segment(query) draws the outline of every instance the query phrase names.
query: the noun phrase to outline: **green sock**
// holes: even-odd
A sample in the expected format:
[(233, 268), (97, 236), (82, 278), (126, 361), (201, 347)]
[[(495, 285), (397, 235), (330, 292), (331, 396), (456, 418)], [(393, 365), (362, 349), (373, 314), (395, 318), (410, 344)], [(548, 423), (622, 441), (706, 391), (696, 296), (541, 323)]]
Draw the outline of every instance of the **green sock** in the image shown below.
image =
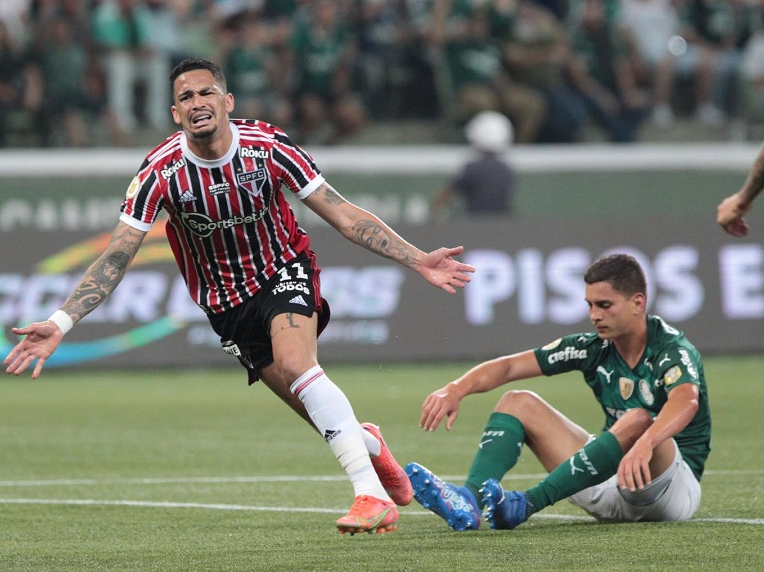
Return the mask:
[(617, 472), (619, 463), (624, 454), (616, 438), (610, 432), (605, 431), (594, 440), (587, 444), (568, 460), (559, 465), (540, 483), (526, 492), (526, 496), (532, 505), (528, 510), (529, 515), (587, 488), (605, 481)]
[(494, 412), (490, 416), (482, 436), (478, 451), (475, 456), (466, 481), (465, 485), (475, 496), (481, 506), (483, 505), (482, 496), (479, 491), (484, 481), (490, 478), (501, 479), (516, 463), (520, 455), (525, 436), (524, 427), (518, 418), (508, 414)]

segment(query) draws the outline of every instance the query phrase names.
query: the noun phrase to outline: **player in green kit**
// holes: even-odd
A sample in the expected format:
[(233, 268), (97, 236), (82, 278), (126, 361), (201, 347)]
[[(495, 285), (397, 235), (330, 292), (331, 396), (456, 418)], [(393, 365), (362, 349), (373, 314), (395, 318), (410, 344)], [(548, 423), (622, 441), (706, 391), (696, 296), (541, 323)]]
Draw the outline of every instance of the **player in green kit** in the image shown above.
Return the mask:
[[(458, 416), (460, 400), (470, 394), (486, 392), (512, 381), (579, 370), (605, 413), (604, 429), (597, 437), (571, 421), (535, 393), (523, 390), (506, 391), (500, 398), (487, 423), (465, 484), (461, 487), (442, 480), (422, 465), (410, 462), (405, 469), (411, 480), (416, 501), (445, 519), (454, 530), (478, 529), (483, 509), (492, 528), (511, 529), (526, 521), (531, 515), (565, 498), (601, 521), (619, 522), (687, 520), (697, 511), (701, 496), (700, 481), (710, 449), (711, 418), (701, 356), (683, 334), (656, 316), (646, 314), (647, 288), (644, 272), (634, 257), (616, 253), (593, 262), (584, 275), (589, 316), (596, 332), (568, 335), (543, 347), (486, 361), (427, 397), (422, 408), (420, 426), (433, 432), (445, 418), (446, 429), (450, 429)], [(527, 491), (505, 491), (498, 482), (515, 466), (525, 443), (550, 475)]]

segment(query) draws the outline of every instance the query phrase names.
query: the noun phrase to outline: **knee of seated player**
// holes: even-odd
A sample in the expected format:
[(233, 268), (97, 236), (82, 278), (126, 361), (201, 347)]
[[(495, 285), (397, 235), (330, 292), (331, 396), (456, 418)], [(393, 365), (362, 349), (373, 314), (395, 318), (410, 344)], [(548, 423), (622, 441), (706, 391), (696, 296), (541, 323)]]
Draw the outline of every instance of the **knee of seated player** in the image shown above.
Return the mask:
[(541, 397), (532, 391), (524, 390), (511, 390), (504, 393), (500, 398), (495, 408), (495, 412), (503, 413), (515, 416), (522, 421), (534, 418), (539, 409), (548, 406)]

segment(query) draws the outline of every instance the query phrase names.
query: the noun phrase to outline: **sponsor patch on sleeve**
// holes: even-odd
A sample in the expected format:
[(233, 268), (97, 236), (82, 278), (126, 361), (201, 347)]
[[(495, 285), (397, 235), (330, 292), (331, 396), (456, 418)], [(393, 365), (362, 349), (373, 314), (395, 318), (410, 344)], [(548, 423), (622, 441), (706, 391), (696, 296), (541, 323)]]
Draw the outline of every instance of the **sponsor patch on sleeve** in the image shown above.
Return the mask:
[(141, 182), (137, 174), (132, 180), (127, 190), (126, 194), (126, 198), (129, 199), (133, 198), (139, 190), (141, 186)]
[(678, 381), (682, 375), (682, 371), (679, 366), (674, 366), (665, 373), (664, 378), (665, 386), (668, 386)]
[(557, 347), (561, 342), (562, 340), (563, 339), (559, 338), (542, 347), (542, 350), (551, 350)]

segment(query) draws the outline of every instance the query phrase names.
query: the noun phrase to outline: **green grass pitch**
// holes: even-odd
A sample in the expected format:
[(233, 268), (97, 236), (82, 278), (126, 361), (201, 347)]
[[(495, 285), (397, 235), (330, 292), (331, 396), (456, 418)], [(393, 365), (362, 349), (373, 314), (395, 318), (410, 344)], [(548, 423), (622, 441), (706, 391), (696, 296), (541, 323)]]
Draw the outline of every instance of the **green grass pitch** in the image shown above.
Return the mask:
[[(764, 383), (764, 356), (713, 357), (705, 358), (714, 423), (711, 455), (703, 481), (703, 502), (693, 521), (682, 523), (599, 524), (565, 501), (549, 508), (513, 532), (484, 530), (457, 533), (415, 503), (402, 509), (398, 532), (381, 535), (340, 536), (333, 523), (352, 503), (352, 490), (325, 443), (260, 384), (248, 388), (241, 369), (198, 371), (45, 371), (40, 379), (4, 377), (0, 386), (0, 571), (316, 571), (383, 570), (387, 571), (650, 570), (764, 570)], [(416, 461), (459, 483), (464, 479), (485, 421), (501, 391), (466, 399), (453, 431), (422, 432), (418, 427), (419, 408), (426, 395), (473, 365), (463, 364), (326, 365), (326, 371), (351, 397), (358, 419), (378, 422), (400, 463)], [(512, 387), (534, 389), (582, 426), (597, 432), (603, 419), (579, 374), (513, 383)], [(518, 489), (535, 484), (543, 471), (528, 451), (504, 482)]]

